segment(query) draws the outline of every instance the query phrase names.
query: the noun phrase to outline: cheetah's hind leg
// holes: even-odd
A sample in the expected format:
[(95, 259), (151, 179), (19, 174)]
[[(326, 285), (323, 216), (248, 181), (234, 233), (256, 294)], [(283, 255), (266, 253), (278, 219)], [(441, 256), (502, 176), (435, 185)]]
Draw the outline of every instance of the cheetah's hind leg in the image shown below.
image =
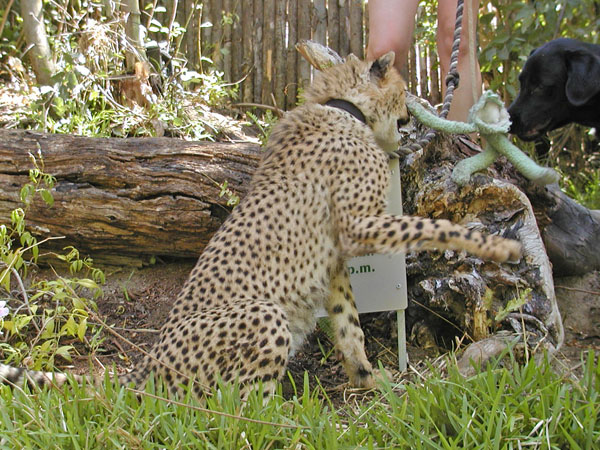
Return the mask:
[(263, 382), (265, 396), (273, 395), (277, 382), (284, 375), (290, 349), (291, 337), (287, 319), (279, 305), (269, 302), (244, 299), (225, 303), (216, 307), (174, 317), (162, 328), (159, 341), (153, 349), (148, 371), (157, 375), (167, 382), (172, 392), (182, 393), (179, 387), (187, 385), (191, 379), (195, 380), (194, 387), (195, 394), (200, 397), (206, 387), (214, 388), (219, 378), (225, 383), (239, 381), (242, 394), (252, 389), (251, 385), (259, 380)]

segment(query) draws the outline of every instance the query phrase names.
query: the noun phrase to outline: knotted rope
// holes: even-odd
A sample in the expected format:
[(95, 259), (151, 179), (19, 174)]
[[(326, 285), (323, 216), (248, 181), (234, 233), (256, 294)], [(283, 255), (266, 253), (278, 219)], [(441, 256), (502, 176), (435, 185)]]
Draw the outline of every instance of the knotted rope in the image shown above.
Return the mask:
[(539, 166), (516, 146), (511, 143), (507, 136), (510, 125), (509, 115), (499, 95), (487, 90), (469, 112), (468, 122), (449, 121), (432, 113), (412, 98), (407, 99), (407, 107), (418, 120), (435, 129), (454, 134), (467, 134), (479, 132), (486, 142), (484, 151), (474, 156), (460, 161), (455, 167), (452, 174), (453, 181), (461, 186), (467, 183), (473, 173), (486, 168), (494, 162), (499, 154), (503, 155), (526, 177), (536, 183), (543, 185), (551, 184), (558, 181), (559, 175), (553, 169)]
[(510, 125), (510, 119), (505, 107), (498, 95), (490, 91), (484, 93), (469, 112), (468, 123), (446, 120), (455, 90), (459, 83), (459, 74), (457, 69), (463, 16), (464, 0), (458, 0), (454, 34), (449, 72), (445, 80), (447, 88), (442, 107), (439, 116), (434, 114), (421, 105), (416, 97), (408, 95), (406, 100), (409, 111), (421, 122), (430, 127), (423, 137), (411, 143), (403, 145), (396, 151), (396, 155), (405, 155), (422, 149), (429, 144), (439, 130), (449, 133), (458, 134), (470, 134), (478, 131), (484, 138), (486, 143), (484, 151), (476, 155), (461, 161), (454, 168), (452, 178), (457, 184), (462, 185), (468, 183), (471, 175), (477, 171), (485, 169), (495, 161), (499, 154), (503, 155), (526, 177), (536, 183), (543, 185), (555, 183), (560, 177), (553, 169), (541, 167), (510, 142), (507, 136)]

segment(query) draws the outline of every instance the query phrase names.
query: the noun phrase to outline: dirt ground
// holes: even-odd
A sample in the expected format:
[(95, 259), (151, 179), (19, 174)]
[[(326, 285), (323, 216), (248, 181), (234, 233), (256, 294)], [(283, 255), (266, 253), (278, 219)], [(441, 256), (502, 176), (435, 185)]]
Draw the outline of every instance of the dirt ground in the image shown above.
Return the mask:
[[(106, 269), (107, 283), (103, 288), (105, 296), (97, 300), (100, 316), (120, 334), (142, 348), (149, 349), (155, 340), (171, 306), (193, 265), (193, 261), (161, 263), (141, 269)], [(577, 369), (581, 362), (582, 352), (600, 349), (600, 273), (595, 273), (581, 279), (563, 279), (556, 282), (558, 296), (561, 301), (566, 335), (565, 344), (557, 354), (557, 366), (567, 370)], [(398, 349), (395, 313), (375, 313), (361, 315), (361, 323), (365, 333), (367, 353), (371, 362), (380, 361), (397, 381), (423, 371), (427, 361), (435, 361), (441, 354), (440, 349), (424, 349), (411, 344), (409, 331), (407, 350), (409, 362), (409, 370), (403, 373), (398, 372)], [(333, 400), (342, 401), (348, 394), (347, 378), (337, 358), (325, 331), (317, 329), (300, 352), (293, 357), (288, 366), (289, 372), (297, 388), (301, 390), (305, 371), (309, 372), (311, 387), (319, 383)], [(120, 339), (107, 333), (102, 349), (95, 354), (97, 368), (116, 366), (119, 371), (125, 371), (141, 359), (141, 352)], [(75, 358), (73, 370), (84, 373), (89, 368), (88, 357)], [(294, 392), (292, 383), (287, 377), (283, 383), (284, 395), (290, 395)]]

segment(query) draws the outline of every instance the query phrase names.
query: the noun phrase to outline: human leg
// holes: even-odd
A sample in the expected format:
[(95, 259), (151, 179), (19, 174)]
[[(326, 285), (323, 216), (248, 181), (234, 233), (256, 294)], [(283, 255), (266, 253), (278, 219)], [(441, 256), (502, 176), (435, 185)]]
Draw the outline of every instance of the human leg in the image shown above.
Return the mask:
[[(465, 0), (463, 12), (462, 29), (457, 70), (460, 75), (460, 81), (459, 88), (455, 90), (448, 118), (452, 120), (466, 121), (469, 110), (476, 100), (480, 97), (482, 82), (476, 51), (477, 21), (479, 5), (479, 0)], [(445, 77), (449, 70), (456, 15), (457, 0), (438, 0), (438, 18), (437, 41), (438, 54), (443, 77)], [(469, 11), (473, 19), (469, 25)], [(470, 45), (469, 40), (472, 40), (474, 45)], [(445, 84), (442, 89), (445, 91)]]
[(396, 53), (395, 66), (400, 72), (406, 62), (414, 29), (416, 12), (419, 0), (370, 0), (368, 4), (369, 12), (369, 34), (367, 50), (367, 59), (373, 60), (392, 50)]

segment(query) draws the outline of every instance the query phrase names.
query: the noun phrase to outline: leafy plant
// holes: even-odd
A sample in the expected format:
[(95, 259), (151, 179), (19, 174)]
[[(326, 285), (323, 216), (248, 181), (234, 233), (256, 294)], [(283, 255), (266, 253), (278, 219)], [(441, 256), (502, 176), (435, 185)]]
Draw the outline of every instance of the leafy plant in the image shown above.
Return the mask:
[(497, 322), (501, 322), (505, 318), (512, 312), (516, 311), (520, 311), (525, 304), (531, 299), (531, 288), (527, 288), (520, 292), (519, 297), (509, 300), (504, 308), (498, 311), (496, 315), (494, 320)]
[(277, 121), (277, 117), (268, 109), (261, 117), (249, 111), (246, 114), (252, 124), (258, 128), (258, 138), (262, 147), (264, 147), (267, 143), (272, 129), (274, 125)]
[(67, 265), (73, 278), (67, 278), (56, 275), (55, 279), (28, 280), (29, 269), (36, 265), (41, 255), (40, 246), (51, 237), (40, 241), (28, 231), (25, 223), (26, 215), (34, 200), (38, 196), (50, 207), (53, 203), (52, 188), (55, 182), (54, 177), (44, 171), (43, 159), (39, 153), (37, 158), (31, 155), (33, 167), (29, 173), (29, 182), (22, 187), (19, 197), (25, 206), (12, 211), (10, 224), (0, 224), (0, 296), (3, 306), (0, 321), (0, 330), (4, 330), (0, 344), (0, 352), (7, 360), (18, 363), (24, 361), (35, 369), (54, 368), (56, 355), (69, 361), (74, 350), (74, 345), (64, 345), (60, 338), (69, 337), (88, 343), (94, 349), (100, 342), (96, 333), (91, 342), (86, 342), (86, 332), (95, 330), (88, 322), (89, 310), (97, 308), (93, 299), (103, 294), (99, 284), (104, 283), (104, 272), (94, 267), (91, 258), (81, 258), (75, 247), (65, 247), (65, 254), (45, 253), (45, 257)]
[(600, 209), (600, 169), (596, 168), (578, 175), (564, 177), (563, 181), (565, 185), (565, 192), (571, 197), (582, 205), (590, 209)]
[(479, 21), (481, 54), (479, 60), (482, 70), (487, 73), (491, 89), (500, 93), (507, 103), (515, 97), (518, 86), (517, 77), (530, 52), (535, 48), (550, 40), (560, 37), (578, 38), (591, 42), (598, 42), (599, 37), (597, 32), (600, 21), (598, 14), (598, 3), (592, 0), (566, 0), (555, 2), (515, 2), (508, 0), (490, 0), (481, 7)]
[(225, 181), (219, 186), (221, 190), (220, 189), (219, 197), (223, 197), (227, 198), (227, 206), (231, 206), (233, 207), (238, 205), (240, 200), (239, 196), (232, 191), (228, 186), (228, 183), (229, 182)]
[[(21, 33), (22, 21), (13, 8), (1, 32), (5, 39), (0, 42), (0, 51), (8, 63), (4, 68), (14, 81), (14, 92), (28, 92), (28, 96), (20, 101), (23, 105), (11, 119), (10, 127), (28, 128), (56, 133), (67, 133), (90, 136), (179, 136), (194, 139), (210, 139), (220, 133), (224, 120), (209, 111), (209, 107), (220, 107), (236, 95), (237, 85), (224, 82), (222, 72), (215, 70), (209, 58), (202, 58), (199, 72), (190, 67), (179, 50), (192, 13), (184, 25), (172, 20), (161, 24), (156, 14), (166, 10), (155, 2), (148, 2), (146, 28), (156, 40), (146, 42), (149, 48), (157, 48), (158, 54), (148, 58), (149, 77), (127, 74), (125, 68), (125, 52), (136, 52), (125, 38), (124, 19), (117, 14), (109, 14), (98, 5), (83, 7), (64, 8), (52, 3), (45, 5), (50, 42), (56, 64), (56, 70), (49, 85), (38, 88), (29, 86), (32, 80), (27, 59), (18, 60), (25, 50), (18, 47), (22, 43), (16, 39), (12, 46), (6, 44), (6, 38), (12, 39)], [(131, 89), (141, 89), (156, 97), (142, 105), (131, 103)], [(201, 8), (201, 2), (194, 4), (195, 15)], [(19, 61), (18, 71), (12, 61)], [(140, 54), (139, 60), (145, 62), (145, 56)]]

